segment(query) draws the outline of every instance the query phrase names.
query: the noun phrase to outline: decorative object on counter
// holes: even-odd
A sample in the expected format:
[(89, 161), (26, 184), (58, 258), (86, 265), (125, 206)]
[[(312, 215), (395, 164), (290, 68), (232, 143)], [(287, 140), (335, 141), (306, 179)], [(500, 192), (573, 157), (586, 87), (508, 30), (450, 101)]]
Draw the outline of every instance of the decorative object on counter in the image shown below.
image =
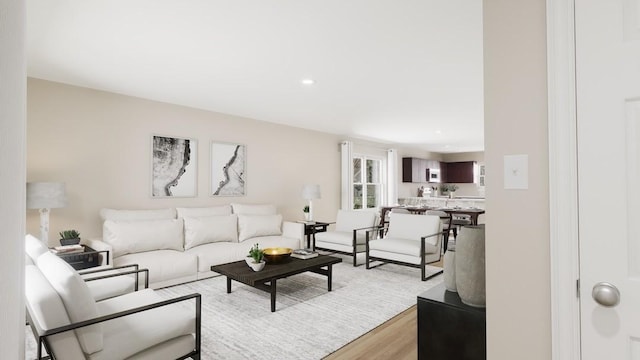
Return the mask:
[(309, 221), (310, 219), (310, 215), (309, 213), (310, 209), (308, 205), (305, 205), (303, 208), (304, 217), (306, 221)]
[(444, 285), (448, 291), (457, 292), (456, 282), (455, 263), (455, 248), (450, 248), (445, 252), (443, 260), (444, 264), (443, 265), (443, 269)]
[(28, 182), (26, 185), (26, 207), (29, 209), (39, 209), (40, 217), (40, 239), (48, 248), (49, 217), (50, 209), (55, 208), (61, 208), (65, 207), (67, 202), (66, 193), (66, 187), (65, 183), (53, 182)]
[(441, 195), (446, 196), (448, 196), (449, 189), (449, 185), (447, 184), (442, 184), (441, 183), (440, 188)]
[(436, 186), (432, 186), (431, 188), (432, 192), (431, 190), (431, 196), (433, 197), (437, 197), (438, 195), (438, 187)]
[(59, 233), (60, 237), (60, 243), (62, 246), (79, 244), (80, 240), (80, 234), (78, 231), (74, 230), (65, 230)]
[(250, 250), (248, 256), (245, 260), (250, 267), (251, 267), (253, 271), (261, 271), (265, 267), (266, 263), (264, 259), (264, 251), (259, 248), (259, 244), (256, 243)]
[(455, 279), (457, 291), (463, 303), (475, 307), (486, 307), (486, 287), (485, 264), (485, 229), (484, 225), (478, 225), (476, 226), (466, 226), (462, 227), (456, 240)]
[(309, 201), (309, 215), (308, 219), (304, 218), (308, 221), (313, 221), (313, 206), (312, 199), (321, 199), (321, 193), (319, 184), (307, 184), (303, 186), (302, 193), (302, 198)]
[(417, 197), (423, 197), (424, 193), (424, 187), (422, 186), (421, 185), (418, 189)]
[(455, 193), (458, 188), (458, 186), (454, 184), (450, 184), (452, 185), (448, 185), (449, 194), (449, 198), (453, 198), (455, 197)]

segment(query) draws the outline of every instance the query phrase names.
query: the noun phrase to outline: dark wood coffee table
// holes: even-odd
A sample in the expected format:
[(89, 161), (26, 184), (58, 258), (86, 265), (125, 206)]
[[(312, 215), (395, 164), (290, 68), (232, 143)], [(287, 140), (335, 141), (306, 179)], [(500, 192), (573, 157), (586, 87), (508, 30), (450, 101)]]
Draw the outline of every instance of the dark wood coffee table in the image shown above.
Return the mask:
[(231, 281), (234, 280), (253, 287), (270, 293), (271, 297), (271, 312), (275, 312), (276, 288), (277, 280), (305, 272), (311, 272), (327, 276), (327, 285), (328, 291), (332, 291), (332, 268), (333, 264), (343, 262), (341, 258), (325, 255), (319, 255), (318, 257), (304, 260), (295, 258), (289, 258), (286, 262), (279, 264), (267, 264), (263, 270), (255, 272), (248, 266), (244, 260), (225, 264), (211, 266), (211, 270), (226, 276), (227, 282), (227, 293), (231, 293)]

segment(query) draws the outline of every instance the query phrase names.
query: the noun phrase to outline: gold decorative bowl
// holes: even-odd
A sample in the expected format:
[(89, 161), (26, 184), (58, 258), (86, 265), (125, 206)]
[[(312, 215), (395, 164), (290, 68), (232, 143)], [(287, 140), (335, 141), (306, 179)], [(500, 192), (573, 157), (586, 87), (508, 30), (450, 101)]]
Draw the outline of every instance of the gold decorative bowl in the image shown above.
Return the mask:
[(263, 249), (265, 261), (269, 264), (276, 264), (284, 262), (288, 260), (293, 250), (290, 248), (277, 247), (279, 248), (267, 248)]

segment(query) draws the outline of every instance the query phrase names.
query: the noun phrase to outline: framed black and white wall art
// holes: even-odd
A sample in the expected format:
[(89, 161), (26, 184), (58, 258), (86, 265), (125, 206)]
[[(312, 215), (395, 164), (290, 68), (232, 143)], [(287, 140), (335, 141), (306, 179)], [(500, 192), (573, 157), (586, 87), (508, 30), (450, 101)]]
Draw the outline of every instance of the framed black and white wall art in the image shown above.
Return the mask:
[(211, 192), (212, 196), (242, 196), (246, 195), (246, 145), (216, 142), (211, 142)]
[(197, 139), (170, 137), (154, 135), (152, 139), (152, 197), (195, 197), (197, 194)]

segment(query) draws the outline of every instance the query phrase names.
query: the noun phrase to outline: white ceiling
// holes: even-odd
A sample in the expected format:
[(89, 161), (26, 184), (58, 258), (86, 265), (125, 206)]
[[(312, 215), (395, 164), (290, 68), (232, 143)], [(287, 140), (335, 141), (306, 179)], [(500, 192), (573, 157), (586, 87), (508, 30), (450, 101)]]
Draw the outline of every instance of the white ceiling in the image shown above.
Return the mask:
[[(288, 125), (403, 146), (417, 146), (425, 150), (448, 153), (483, 150), (482, 12), (480, 0), (106, 0), (28, 0), (27, 25), (28, 76)], [(301, 84), (302, 78), (312, 78), (316, 83), (311, 86)]]

